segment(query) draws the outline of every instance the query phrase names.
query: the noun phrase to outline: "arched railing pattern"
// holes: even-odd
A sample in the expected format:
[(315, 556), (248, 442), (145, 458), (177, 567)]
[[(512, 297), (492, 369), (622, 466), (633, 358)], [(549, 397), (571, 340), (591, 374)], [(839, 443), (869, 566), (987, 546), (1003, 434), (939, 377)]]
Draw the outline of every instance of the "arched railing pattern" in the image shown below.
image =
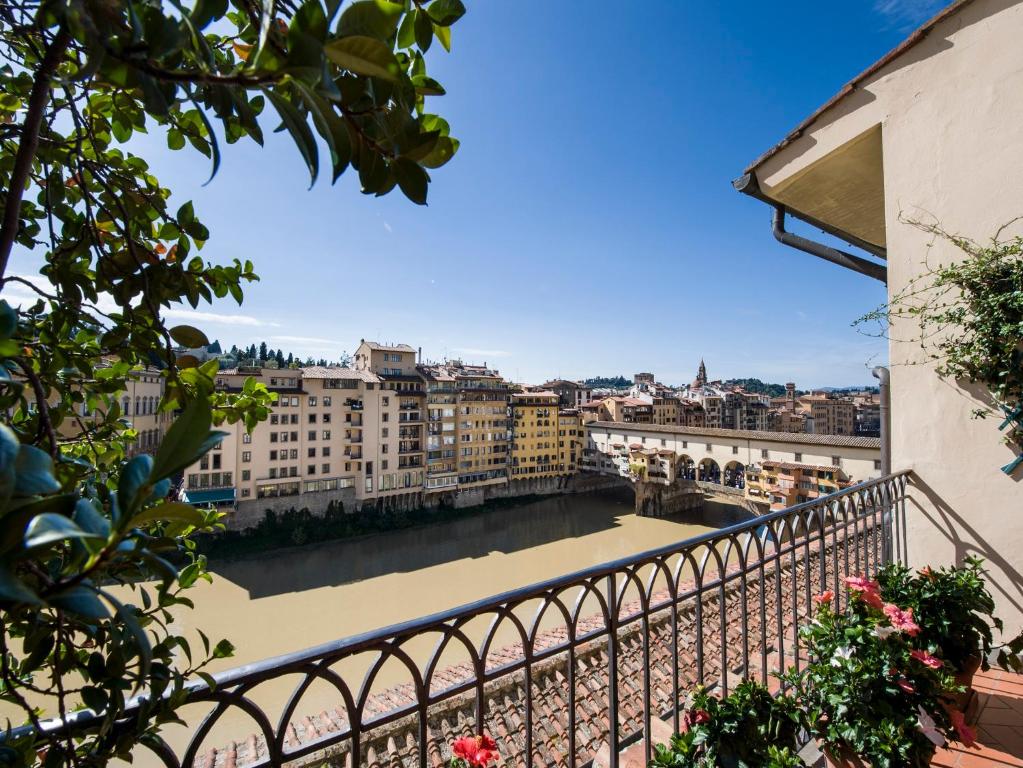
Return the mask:
[[(657, 719), (676, 731), (686, 694), (697, 683), (727, 691), (745, 676), (768, 683), (774, 670), (802, 663), (797, 627), (811, 613), (813, 595), (828, 588), (843, 600), (842, 576), (874, 573), (885, 562), (904, 559), (906, 472), (855, 485), (844, 491), (668, 546), (536, 584), (448, 611), (216, 675), (215, 689), (198, 680), (189, 692), (189, 706), (207, 710), (193, 722), (184, 744), (156, 741), (139, 748), (136, 765), (159, 764), (170, 768), (272, 766), (295, 761), (341, 766), (429, 766), (448, 759), (451, 739), (484, 730), (494, 735), (507, 765), (588, 766), (596, 760), (616, 768), (622, 748), (642, 739), (649, 759)], [(88, 712), (45, 724), (48, 736), (55, 739), (67, 729), (83, 732), (97, 719)], [(268, 708), (262, 687), (294, 679), (298, 683)], [(219, 736), (240, 718), (247, 731)], [(401, 682), (383, 680), (386, 667), (397, 668)], [(356, 675), (345, 666), (365, 658)], [(132, 702), (123, 717), (132, 718), (136, 704)]]

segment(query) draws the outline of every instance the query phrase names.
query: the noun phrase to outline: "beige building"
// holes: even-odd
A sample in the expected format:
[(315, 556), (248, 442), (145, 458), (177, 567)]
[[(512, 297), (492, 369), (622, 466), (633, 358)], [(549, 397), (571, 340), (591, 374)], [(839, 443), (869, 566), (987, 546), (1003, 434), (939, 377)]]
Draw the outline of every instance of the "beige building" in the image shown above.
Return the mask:
[(856, 413), (856, 407), (853, 401), (833, 395), (816, 394), (801, 396), (798, 401), (803, 412), (812, 419), (812, 431), (816, 433), (838, 435), (855, 435)]
[[(889, 296), (898, 295), (923, 271), (925, 258), (932, 265), (963, 258), (961, 250), (910, 223), (914, 218), (980, 242), (1021, 233), (1023, 198), (1018, 170), (1023, 162), (1023, 3), (1013, 0), (959, 0), (852, 81), (749, 167), (735, 187), (776, 207), (776, 222), (781, 226), (789, 213), (849, 242), (868, 255), (857, 257), (797, 241), (776, 227), (776, 237), (887, 282)], [(1002, 441), (997, 419), (974, 419), (971, 412), (984, 404), (984, 390), (940, 378), (920, 345), (895, 340), (917, 338), (916, 320), (907, 318), (894, 324), (890, 346), (892, 467), (912, 470), (911, 495), (906, 510), (908, 556), (915, 565), (955, 563), (968, 554), (983, 556), (993, 580), (999, 611), (1017, 629), (1023, 616), (1023, 535), (1020, 470), (1011, 477), (1000, 470), (1019, 452)], [(822, 282), (831, 273), (821, 265)]]
[(559, 395), (552, 391), (522, 392), (510, 394), (511, 431), (510, 478), (556, 476), (563, 473), (559, 453)]

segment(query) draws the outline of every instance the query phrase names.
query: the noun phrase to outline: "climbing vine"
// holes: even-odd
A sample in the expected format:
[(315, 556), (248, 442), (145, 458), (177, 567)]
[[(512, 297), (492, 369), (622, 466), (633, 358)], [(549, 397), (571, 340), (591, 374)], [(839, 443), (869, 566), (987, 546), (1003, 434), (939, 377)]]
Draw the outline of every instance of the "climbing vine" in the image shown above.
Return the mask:
[(967, 257), (954, 263), (935, 266), (925, 259), (925, 269), (886, 304), (856, 321), (855, 326), (877, 321), (886, 331), (901, 319), (916, 320), (917, 336), (912, 341), (918, 342), (941, 377), (984, 385), (990, 394), (991, 402), (972, 413), (977, 419), (996, 414), (1002, 419), (999, 429), (1004, 433), (1004, 441), (1019, 454), (1001, 469), (1010, 475), (1023, 465), (1023, 237), (1002, 238), (1007, 225), (1003, 226), (987, 244), (980, 244), (962, 236), (951, 234), (939, 227), (914, 221), (915, 225), (935, 236), (934, 242), (944, 241), (952, 244)]

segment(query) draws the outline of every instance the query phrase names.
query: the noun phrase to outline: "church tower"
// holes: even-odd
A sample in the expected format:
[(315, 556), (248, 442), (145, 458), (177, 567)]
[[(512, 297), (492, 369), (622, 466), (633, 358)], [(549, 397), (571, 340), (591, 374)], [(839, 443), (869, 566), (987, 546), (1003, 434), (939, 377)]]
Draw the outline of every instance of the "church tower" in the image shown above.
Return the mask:
[(693, 388), (701, 388), (708, 382), (706, 367), (703, 359), (701, 358), (697, 377), (693, 384)]

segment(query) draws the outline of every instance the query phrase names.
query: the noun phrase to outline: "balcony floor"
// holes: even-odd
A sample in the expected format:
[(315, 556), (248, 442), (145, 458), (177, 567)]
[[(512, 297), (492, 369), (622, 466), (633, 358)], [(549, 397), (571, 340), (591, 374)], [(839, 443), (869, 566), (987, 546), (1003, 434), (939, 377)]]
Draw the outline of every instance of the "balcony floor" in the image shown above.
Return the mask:
[(976, 713), (971, 720), (977, 728), (977, 744), (970, 749), (956, 743), (949, 749), (938, 750), (931, 765), (952, 768), (979, 768), (983, 766), (1023, 766), (1023, 676), (993, 668), (987, 672), (977, 672), (973, 685), (977, 693)]

